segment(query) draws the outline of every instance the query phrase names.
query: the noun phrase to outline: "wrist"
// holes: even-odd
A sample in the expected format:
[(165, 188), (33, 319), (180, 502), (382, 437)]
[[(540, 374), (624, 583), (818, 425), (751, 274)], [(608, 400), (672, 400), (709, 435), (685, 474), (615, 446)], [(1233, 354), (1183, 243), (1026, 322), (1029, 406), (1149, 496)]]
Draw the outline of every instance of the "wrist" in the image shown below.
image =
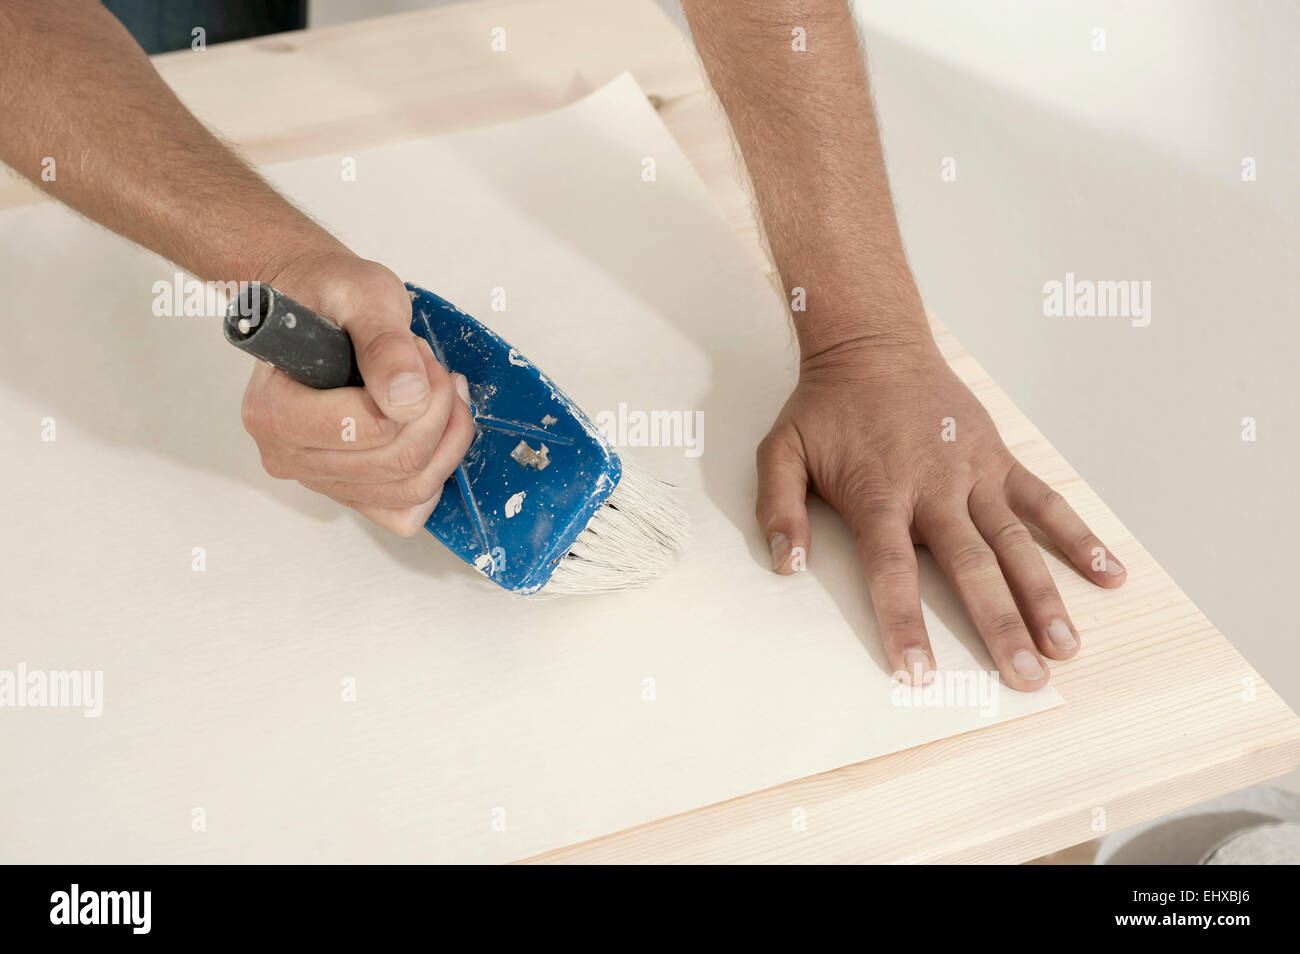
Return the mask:
[(260, 281), (276, 286), (297, 272), (302, 272), (307, 263), (318, 263), (317, 268), (328, 267), (329, 263), (358, 257), (323, 229), (301, 229), (288, 228), (270, 234), (256, 247), (250, 248), (240, 263), (241, 280)]
[(924, 355), (937, 354), (937, 348), (920, 299), (903, 302), (877, 302), (855, 306), (844, 314), (811, 313), (796, 317), (796, 331), (799, 343), (801, 365), (836, 363), (851, 356), (856, 360), (879, 353)]

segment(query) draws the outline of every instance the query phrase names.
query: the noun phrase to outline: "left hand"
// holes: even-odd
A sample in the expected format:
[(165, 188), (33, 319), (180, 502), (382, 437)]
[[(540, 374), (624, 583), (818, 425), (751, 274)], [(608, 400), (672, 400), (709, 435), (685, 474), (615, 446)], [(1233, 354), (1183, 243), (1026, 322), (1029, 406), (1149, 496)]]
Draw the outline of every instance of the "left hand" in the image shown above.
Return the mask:
[(798, 384), (758, 451), (757, 518), (772, 550), (773, 568), (783, 575), (801, 569), (811, 545), (805, 497), (810, 488), (832, 505), (852, 527), (891, 668), (914, 682), (931, 680), (936, 664), (922, 617), (915, 544), (926, 544), (959, 594), (1006, 683), (1026, 692), (1048, 684), (1046, 659), (1067, 659), (1079, 651), (1079, 636), (1023, 518), (1039, 526), (1081, 573), (1100, 587), (1120, 586), (1126, 571), (1059, 494), (1021, 465), (1003, 444), (988, 413), (951, 370), (929, 338), (903, 344), (851, 343), (831, 348), (802, 363)]

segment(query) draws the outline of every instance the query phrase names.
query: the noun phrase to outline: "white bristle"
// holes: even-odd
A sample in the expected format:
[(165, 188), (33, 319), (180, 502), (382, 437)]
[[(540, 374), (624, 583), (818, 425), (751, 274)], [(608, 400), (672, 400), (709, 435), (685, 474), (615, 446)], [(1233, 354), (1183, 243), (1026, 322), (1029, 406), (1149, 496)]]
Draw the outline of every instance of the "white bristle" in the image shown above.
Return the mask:
[(536, 597), (585, 594), (642, 586), (671, 571), (687, 539), (687, 518), (673, 499), (674, 488), (652, 476), (627, 457), (622, 456), (622, 477), (605, 503), (597, 512)]

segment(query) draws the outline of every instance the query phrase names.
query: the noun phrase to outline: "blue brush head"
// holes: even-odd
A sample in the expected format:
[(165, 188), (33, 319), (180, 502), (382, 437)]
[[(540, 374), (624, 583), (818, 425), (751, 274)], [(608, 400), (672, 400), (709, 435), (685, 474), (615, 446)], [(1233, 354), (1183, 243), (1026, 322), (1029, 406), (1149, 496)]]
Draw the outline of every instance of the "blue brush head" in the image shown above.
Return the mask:
[(487, 327), (439, 296), (408, 283), (412, 301), (412, 332), (427, 339), (438, 361), (450, 371), (464, 375), (469, 383), (475, 436), (467, 454), (445, 486), (440, 500), (425, 527), (454, 553), (503, 588), (522, 594), (533, 594), (546, 585), (592, 519), (604, 507), (623, 476), (619, 457), (584, 413), (536, 367)]
[[(463, 560), (503, 588), (517, 593), (549, 595), (591, 593), (642, 585), (670, 570), (686, 539), (686, 517), (673, 501), (669, 487), (626, 460), (621, 461), (590, 419), (540, 371), (493, 332), (439, 296), (408, 284), (412, 305), (412, 331), (427, 340), (439, 363), (468, 380), (475, 435), (467, 454), (447, 483), (425, 528)], [(270, 364), (298, 382), (319, 389), (364, 386), (347, 331), (264, 283), (252, 283), (228, 308), (223, 327), (228, 342)]]

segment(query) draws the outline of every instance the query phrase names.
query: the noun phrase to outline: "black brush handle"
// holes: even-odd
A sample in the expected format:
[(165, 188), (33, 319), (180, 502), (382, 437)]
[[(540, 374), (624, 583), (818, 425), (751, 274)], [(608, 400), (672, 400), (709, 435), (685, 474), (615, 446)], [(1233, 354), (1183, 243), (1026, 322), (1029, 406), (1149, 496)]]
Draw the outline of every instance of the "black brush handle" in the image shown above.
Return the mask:
[(317, 389), (327, 389), (363, 385), (350, 338), (343, 329), (264, 283), (252, 282), (228, 307), (224, 322), (224, 335), (231, 344), (264, 361), (301, 383)]

